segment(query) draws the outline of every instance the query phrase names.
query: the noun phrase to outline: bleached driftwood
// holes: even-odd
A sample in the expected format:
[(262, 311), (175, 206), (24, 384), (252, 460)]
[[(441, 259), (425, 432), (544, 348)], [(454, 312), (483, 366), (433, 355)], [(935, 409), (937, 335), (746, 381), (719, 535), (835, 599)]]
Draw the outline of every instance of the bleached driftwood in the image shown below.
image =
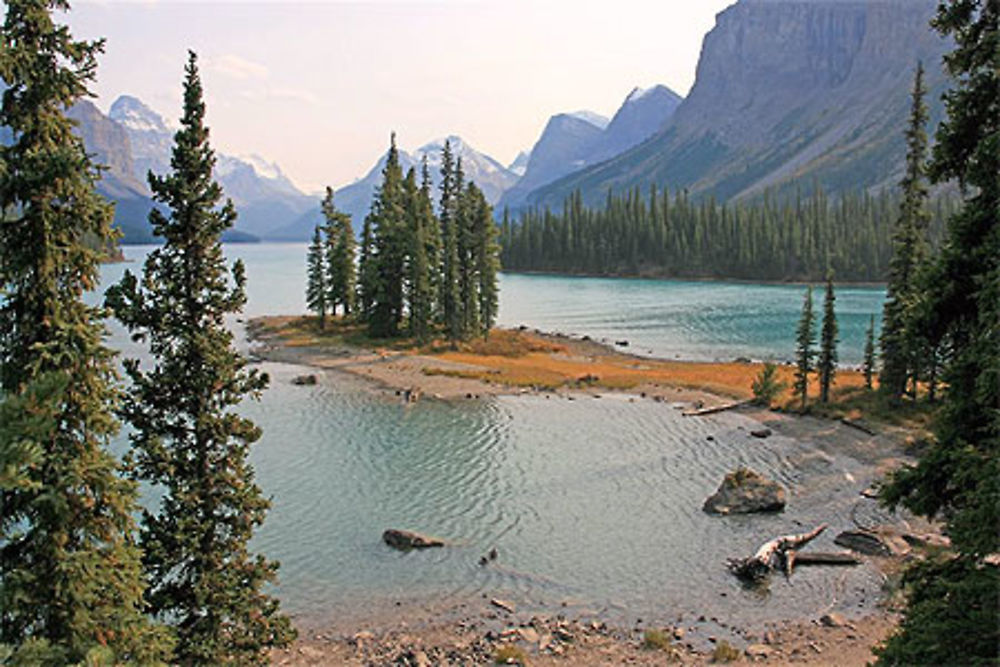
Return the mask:
[(810, 531), (802, 534), (780, 536), (772, 539), (762, 545), (752, 557), (741, 559), (730, 559), (729, 568), (738, 577), (752, 581), (759, 581), (776, 568), (781, 567), (786, 573), (790, 572), (794, 557), (788, 559), (788, 554), (794, 552), (817, 537), (828, 527), (825, 523)]
[(753, 400), (745, 400), (716, 406), (692, 409), (682, 412), (682, 416), (703, 416), (743, 407), (753, 404)]

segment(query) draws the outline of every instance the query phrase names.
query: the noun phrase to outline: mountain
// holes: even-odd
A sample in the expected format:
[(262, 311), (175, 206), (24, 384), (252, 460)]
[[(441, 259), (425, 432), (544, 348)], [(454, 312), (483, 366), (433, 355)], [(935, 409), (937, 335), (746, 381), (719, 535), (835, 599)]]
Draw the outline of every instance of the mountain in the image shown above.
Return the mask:
[(520, 151), (515, 159), (507, 168), (510, 171), (519, 177), (523, 176), (526, 170), (527, 164), (530, 158), (530, 151)]
[(640, 143), (660, 130), (673, 115), (683, 98), (663, 84), (644, 89), (637, 87), (631, 91), (606, 128), (588, 157), (588, 161), (592, 164), (617, 155)]
[(549, 119), (540, 137), (532, 149), (523, 174), (513, 187), (506, 191), (500, 200), (500, 207), (517, 208), (530, 192), (588, 164), (587, 158), (591, 149), (602, 133), (608, 121), (589, 112), (556, 114)]
[(532, 151), (523, 175), (516, 185), (505, 193), (500, 205), (515, 209), (523, 207), (532, 192), (567, 175), (615, 156), (635, 146), (661, 130), (677, 109), (683, 98), (665, 86), (657, 85), (647, 89), (633, 88), (610, 121), (594, 113), (585, 111), (552, 116)]
[[(316, 205), (316, 199), (300, 192), (277, 165), (255, 155), (236, 157), (219, 153), (215, 174), (226, 195), (234, 201), (238, 214), (235, 230), (267, 239), (272, 238), (272, 232), (294, 220)], [(135, 97), (122, 95), (114, 102), (109, 111), (109, 117), (125, 129), (131, 142), (134, 166), (133, 173), (144, 182), (149, 171), (159, 175), (165, 174), (170, 169), (170, 158), (173, 142), (173, 131), (161, 116)]]
[[(452, 136), (432, 141), (410, 153), (399, 148), (399, 160), (404, 174), (411, 168), (416, 168), (419, 177), (422, 161), (426, 157), (436, 200), (440, 183), (441, 154), (445, 141), (449, 141), (454, 155), (461, 158), (466, 181), (473, 181), (483, 192), (489, 203), (496, 204), (502, 194), (518, 180), (518, 175), (493, 158), (473, 148), (460, 137)], [(382, 171), (385, 166), (386, 155), (384, 153), (364, 177), (335, 191), (334, 202), (338, 209), (351, 215), (355, 232), (360, 233), (364, 218), (368, 213), (375, 190), (382, 180)], [(275, 231), (274, 238), (278, 240), (307, 240), (311, 236), (313, 228), (320, 220), (318, 200), (314, 200), (313, 209), (307, 212), (293, 223)]]
[(116, 202), (114, 223), (123, 233), (122, 243), (147, 243), (154, 240), (146, 217), (152, 204), (148, 191), (143, 183), (136, 178), (132, 150), (128, 134), (124, 128), (107, 117), (89, 100), (81, 100), (68, 110), (67, 116), (76, 122), (75, 131), (83, 141), (88, 152), (93, 154), (96, 162), (107, 166), (97, 184), (98, 191), (107, 198)]
[(914, 69), (918, 59), (926, 65), (932, 128), (943, 113), (940, 95), (947, 83), (940, 64), (948, 43), (928, 27), (937, 0), (742, 0), (717, 15), (715, 26), (704, 39), (694, 87), (658, 135), (620, 155), (536, 189), (525, 198), (528, 204), (558, 207), (568, 194), (579, 188), (587, 204), (600, 204), (609, 188), (619, 191), (652, 183), (728, 199), (755, 196), (767, 188), (784, 190), (816, 183), (829, 193), (896, 185), (901, 176), (905, 149), (903, 136)]

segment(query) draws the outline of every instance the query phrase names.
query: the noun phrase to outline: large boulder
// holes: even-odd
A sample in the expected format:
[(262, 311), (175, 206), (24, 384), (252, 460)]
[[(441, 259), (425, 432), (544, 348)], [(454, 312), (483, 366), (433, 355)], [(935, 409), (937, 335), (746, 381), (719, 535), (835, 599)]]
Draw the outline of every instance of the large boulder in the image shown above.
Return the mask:
[(419, 549), (444, 546), (444, 541), (436, 538), (405, 530), (393, 529), (387, 529), (382, 536), (383, 541), (388, 545), (399, 550), (404, 550)]
[(718, 490), (704, 502), (703, 511), (716, 514), (736, 514), (780, 511), (786, 506), (785, 490), (777, 483), (751, 470), (742, 467), (726, 475)]

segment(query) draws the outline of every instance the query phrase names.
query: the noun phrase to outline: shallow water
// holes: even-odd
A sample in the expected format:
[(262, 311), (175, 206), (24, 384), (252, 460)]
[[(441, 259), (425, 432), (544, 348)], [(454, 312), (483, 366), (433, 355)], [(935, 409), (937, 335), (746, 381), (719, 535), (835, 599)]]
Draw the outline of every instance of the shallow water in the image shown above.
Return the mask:
[[(484, 595), (511, 598), (525, 608), (560, 608), (615, 619), (672, 619), (678, 614), (704, 614), (737, 623), (811, 615), (831, 607), (850, 610), (875, 600), (881, 580), (872, 569), (804, 568), (787, 581), (776, 576), (767, 594), (742, 589), (725, 568), (726, 558), (748, 555), (765, 539), (827, 521), (834, 529), (817, 544), (829, 547), (836, 530), (847, 527), (865, 475), (858, 462), (779, 435), (761, 441), (747, 435), (754, 422), (733, 412), (685, 419), (672, 405), (622, 396), (569, 399), (529, 395), (450, 403), (428, 400), (410, 406), (354, 377), (327, 371), (315, 387), (292, 386), (291, 379), (302, 370), (285, 364), (263, 363), (273, 382), (259, 402), (248, 402), (243, 409), (265, 432), (252, 454), (260, 484), (274, 505), (253, 547), (282, 562), (278, 592), (286, 608), (308, 625), (365, 613), (400, 600), (449, 601)], [(659, 352), (678, 349), (686, 357), (763, 355), (784, 345), (778, 334), (789, 322), (758, 327), (738, 344), (741, 322), (755, 315), (751, 303), (763, 303), (761, 320), (796, 319), (800, 288), (692, 283), (660, 285), (631, 281), (504, 276), (500, 318), (506, 323), (628, 339)], [(250, 285), (249, 314), (302, 312), (302, 245), (230, 247), (247, 262)], [(736, 465), (746, 465), (782, 482), (789, 491), (789, 509), (778, 515), (719, 518), (702, 513), (702, 501)], [(448, 539), (449, 547), (403, 554), (383, 546), (379, 535), (386, 527), (410, 528)], [(881, 297), (877, 290), (857, 290), (855, 311), (875, 307)], [(132, 355), (140, 352), (117, 328), (111, 342)], [(105, 266), (105, 283), (139, 264)], [(500, 555), (495, 564), (480, 568), (478, 558), (495, 545)]]

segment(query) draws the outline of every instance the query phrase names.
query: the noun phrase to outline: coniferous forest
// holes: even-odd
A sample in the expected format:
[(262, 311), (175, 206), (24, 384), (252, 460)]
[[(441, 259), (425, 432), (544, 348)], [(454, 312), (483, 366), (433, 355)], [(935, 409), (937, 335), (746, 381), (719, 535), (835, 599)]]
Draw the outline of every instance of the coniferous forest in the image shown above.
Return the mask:
[[(521, 272), (824, 281), (822, 308), (806, 286), (796, 336), (793, 392), (778, 410), (808, 412), (812, 379), (820, 385), (814, 415), (826, 431), (855, 426), (868, 460), (845, 453), (871, 477), (858, 481), (833, 462), (818, 492), (801, 483), (795, 494), (840, 492), (848, 479), (867, 499), (937, 521), (938, 534), (899, 534), (913, 549), (895, 560), (902, 609), (866, 647), (882, 665), (1000, 664), (1000, 52), (1000, 4), (995, 0), (952, 0), (940, 3), (931, 26), (952, 42), (943, 64), (951, 80), (944, 119), (930, 137), (924, 64), (915, 64), (899, 193), (857, 193), (830, 200), (817, 186), (785, 200), (766, 192), (755, 200), (727, 204), (655, 188), (608, 195), (603, 210), (587, 209), (576, 192), (560, 212), (534, 211), (496, 223), (491, 205), (445, 141), (436, 193), (427, 162), (404, 173), (394, 135), (360, 237), (328, 188), (306, 257), (306, 302), (320, 330), (335, 316), (368, 333), (365, 346), (347, 365), (396, 363), (372, 348), (389, 338), (448, 339), (464, 370), (490, 357), (549, 366), (596, 363), (614, 372), (613, 352), (585, 336), (509, 349), (510, 357), (455, 348), (503, 348), (504, 334), (460, 347), (457, 343), (488, 335), (497, 318), (499, 266)], [(95, 190), (102, 173), (65, 112), (90, 93), (104, 41), (78, 41), (51, 16), (66, 0), (8, 0), (2, 29), (0, 126), (9, 134), (0, 155), (0, 665), (264, 665), (292, 644), (298, 634), (273, 588), (280, 564), (250, 546), (271, 507), (249, 457), (263, 430), (243, 408), (272, 384), (268, 374), (237, 349), (233, 323), (247, 302), (245, 266), (227, 262), (221, 238), (237, 217), (217, 180), (198, 58), (187, 53), (180, 126), (173, 136), (170, 171), (147, 179), (154, 201), (148, 220), (161, 240), (136, 274), (128, 269), (94, 306), (104, 252), (114, 245), (113, 208)], [(600, 622), (567, 621), (560, 615), (542, 639), (526, 627), (503, 632), (493, 662), (527, 664), (517, 641), (575, 660), (588, 649), (662, 651), (662, 659), (707, 657), (670, 640), (683, 635), (650, 627), (640, 643)], [(872, 315), (865, 339), (863, 375), (839, 365), (835, 281), (887, 281), (880, 337)], [(503, 457), (467, 444), (488, 431), (475, 422), (475, 432), (427, 428), (449, 462), (476, 486), (503, 487)], [(344, 467), (365, 451), (350, 436), (419, 409), (406, 388), (404, 401), (366, 391), (375, 415), (346, 436), (336, 428), (323, 429), (322, 446)], [(364, 631), (343, 642), (351, 655), (378, 664), (429, 664), (425, 649)], [(374, 489), (378, 508), (414, 465), (406, 451), (434, 454), (394, 432), (391, 452), (381, 443), (371, 462), (397, 464)], [(471, 543), (391, 529), (379, 534), (367, 523), (354, 550), (402, 547), (464, 547)], [(560, 409), (553, 399), (596, 388), (601, 376), (592, 373), (529, 391), (497, 412), (513, 421), (518, 401)], [(757, 551), (767, 572), (781, 564), (787, 585), (803, 535), (773, 538)], [(777, 365), (765, 362), (748, 390), (762, 409), (779, 402), (786, 388)], [(432, 654), (481, 663), (495, 631), (453, 643)], [(473, 561), (465, 548), (459, 570), (503, 574), (509, 541)], [(104, 342), (112, 316), (143, 350), (139, 358), (121, 358)], [(586, 453), (611, 449), (616, 493), (630, 463), (617, 431)], [(429, 457), (421, 460), (421, 492), (440, 476), (450, 500), (458, 477)], [(750, 431), (754, 450), (790, 446), (813, 457), (805, 438), (776, 438)], [(659, 394), (650, 398), (656, 447), (674, 411)], [(551, 477), (529, 489), (528, 466), (515, 459), (519, 502), (553, 484)], [(515, 620), (514, 603), (483, 594), (486, 618)], [(315, 461), (284, 439), (277, 454), (296, 461), (294, 484)], [(783, 626), (841, 632), (846, 624), (829, 615)], [(309, 396), (335, 413), (351, 384)], [(702, 408), (700, 398), (687, 427), (716, 412), (747, 407), (746, 401)], [(583, 491), (607, 506), (598, 478), (587, 459)], [(578, 425), (546, 422), (539, 450)], [(741, 651), (712, 636), (714, 662), (738, 659)], [(566, 457), (555, 456), (556, 497), (567, 498)], [(641, 500), (661, 516), (662, 503), (648, 503), (650, 467), (639, 465)], [(435, 353), (404, 340), (399, 354), (433, 363)], [(633, 384), (609, 384), (601, 389), (635, 391), (615, 411), (648, 396)], [(763, 639), (755, 655), (780, 657), (783, 642)], [(635, 373), (662, 361), (622, 355)], [(690, 390), (658, 374), (655, 389)], [(688, 363), (701, 368), (753, 368), (740, 363)], [(314, 374), (309, 382), (287, 381), (291, 392), (321, 383)], [(586, 512), (578, 512), (568, 526), (577, 539)], [(570, 432), (573, 454), (593, 444)], [(310, 652), (337, 640), (315, 634)], [(482, 376), (425, 373), (474, 383)], [(331, 520), (323, 528), (339, 541), (342, 530)], [(880, 421), (872, 432), (853, 413)], [(447, 409), (449, 423), (463, 408), (458, 400)], [(403, 506), (422, 494), (404, 488)], [(881, 464), (890, 457), (901, 464), (886, 473)], [(342, 383), (338, 368), (321, 382)], [(657, 536), (685, 546), (684, 535)], [(901, 434), (920, 436), (918, 449)], [(517, 537), (508, 527), (495, 540)], [(111, 451), (118, 436), (125, 455)]]
[[(602, 209), (587, 209), (578, 191), (564, 205), (562, 212), (530, 211), (515, 221), (506, 214), (501, 224), (502, 261), (505, 270), (593, 275), (743, 279), (748, 280), (823, 280), (829, 268), (839, 281), (872, 282), (886, 280), (892, 251), (893, 224), (899, 210), (900, 196), (886, 191), (877, 195), (861, 192), (831, 200), (817, 187), (786, 201), (766, 192), (759, 200), (721, 204), (710, 198), (690, 199), (685, 191), (673, 192), (653, 186), (645, 193), (635, 189), (623, 195), (609, 193)], [(934, 244), (941, 238), (945, 220), (958, 208), (953, 197), (941, 197), (929, 208), (929, 237)]]
[(370, 336), (384, 338), (407, 335), (422, 343), (438, 331), (451, 342), (488, 334), (497, 316), (499, 292), (496, 278), (500, 267), (499, 250), (492, 209), (475, 183), (465, 181), (460, 159), (454, 157), (448, 140), (443, 146), (438, 214), (434, 211), (431, 181), (426, 160), (422, 166), (419, 183), (415, 168), (403, 175), (393, 134), (380, 184), (363, 224), (357, 262), (355, 309), (354, 245), (349, 218), (335, 209), (330, 189), (322, 205), (328, 224), (317, 228), (307, 254), (307, 303), (324, 327), (326, 313), (334, 313), (339, 302), (344, 316), (353, 316), (367, 325)]

